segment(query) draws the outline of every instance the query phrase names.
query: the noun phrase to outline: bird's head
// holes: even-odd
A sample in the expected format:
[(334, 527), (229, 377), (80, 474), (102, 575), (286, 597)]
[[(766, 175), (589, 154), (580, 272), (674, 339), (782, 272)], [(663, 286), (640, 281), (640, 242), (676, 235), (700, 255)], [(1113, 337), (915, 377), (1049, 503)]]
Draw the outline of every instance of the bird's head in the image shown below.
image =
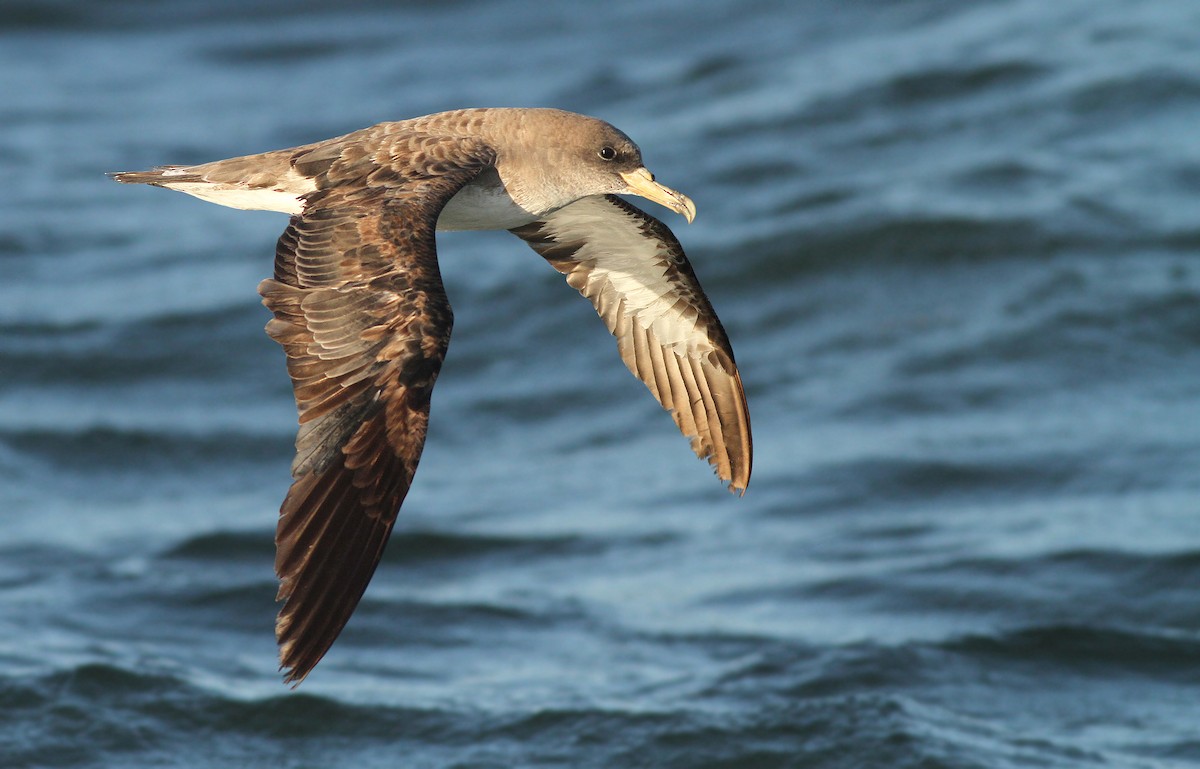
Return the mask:
[[(589, 195), (615, 194), (640, 196), (683, 215), (690, 224), (696, 213), (695, 205), (687, 196), (656, 181), (654, 175), (644, 165), (639, 147), (623, 132), (606, 122), (595, 118), (557, 110), (529, 110), (524, 117), (525, 122), (538, 122), (537, 130), (530, 131), (525, 135), (539, 137), (540, 146), (525, 148), (529, 158), (536, 158), (537, 170), (526, 167), (525, 172), (541, 176), (548, 183), (545, 188), (558, 190), (565, 199), (553, 203), (557, 207)], [(498, 164), (504, 177), (502, 156)]]

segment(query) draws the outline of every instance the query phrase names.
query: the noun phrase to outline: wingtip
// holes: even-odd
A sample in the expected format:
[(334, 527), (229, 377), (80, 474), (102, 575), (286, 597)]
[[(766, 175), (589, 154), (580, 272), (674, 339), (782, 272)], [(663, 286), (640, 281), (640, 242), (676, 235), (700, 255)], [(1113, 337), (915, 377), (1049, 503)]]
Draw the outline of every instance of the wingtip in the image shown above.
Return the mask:
[(293, 689), (297, 688), (303, 682), (316, 666), (316, 661), (308, 661), (299, 659), (300, 655), (295, 651), (295, 639), (280, 640), (279, 658), (280, 662), (278, 670), (282, 677), (283, 683)]
[(285, 664), (280, 664), (279, 671), (282, 675), (282, 683), (295, 691), (304, 681), (310, 671), (300, 671)]
[(746, 457), (746, 463), (744, 476), (740, 479), (740, 483), (734, 484), (735, 488), (739, 489), (739, 496), (744, 496), (748, 488), (752, 473), (752, 447), (748, 449)]
[(728, 479), (721, 479), (726, 481), (728, 490), (732, 493), (740, 497), (744, 496), (747, 490), (749, 483), (749, 474), (748, 470), (744, 477), (741, 477), (736, 480)]

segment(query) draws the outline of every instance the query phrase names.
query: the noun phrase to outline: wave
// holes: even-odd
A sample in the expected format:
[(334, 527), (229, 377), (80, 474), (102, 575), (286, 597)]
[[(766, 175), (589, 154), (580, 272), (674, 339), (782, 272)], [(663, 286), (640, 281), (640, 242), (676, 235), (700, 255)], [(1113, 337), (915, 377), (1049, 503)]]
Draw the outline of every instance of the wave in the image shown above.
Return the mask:
[(437, 727), (453, 721), (437, 711), (398, 707), (360, 706), (325, 697), (301, 693), (247, 700), (224, 696), (189, 683), (177, 676), (110, 664), (88, 663), (46, 675), (0, 678), (0, 696), (6, 704), (6, 725), (0, 726), (5, 745), (0, 751), (8, 766), (79, 765), (126, 765), (134, 755), (133, 762), (178, 765), (179, 745), (198, 745), (197, 739), (211, 740), (210, 749), (188, 759), (191, 766), (222, 766), (234, 754), (237, 763), (262, 760), (263, 740), (292, 739), (306, 752), (328, 740), (393, 740), (399, 724), (406, 730)]
[(95, 426), (82, 428), (0, 428), (0, 443), (11, 450), (9, 460), (31, 461), (47, 467), (69, 466), (76, 472), (88, 474), (104, 473), (136, 466), (146, 473), (157, 467), (177, 470), (182, 467), (202, 465), (238, 465), (288, 462), (292, 453), (290, 437), (227, 431), (218, 431), (202, 434), (109, 426)]
[(273, 533), (265, 531), (239, 532), (220, 531), (190, 537), (172, 546), (162, 553), (160, 557), (166, 559), (181, 559), (201, 561), (256, 560), (266, 557), (274, 559), (274, 544)]
[(977, 269), (992, 263), (1044, 263), (1056, 256), (1086, 253), (1090, 256), (1120, 256), (1153, 247), (1156, 242), (1132, 233), (1124, 237), (1113, 234), (1107, 224), (1099, 228), (1089, 223), (1072, 226), (1062, 221), (1048, 223), (1044, 217), (986, 216), (918, 214), (900, 217), (870, 217), (844, 223), (782, 228), (765, 237), (750, 237), (736, 247), (739, 254), (739, 269), (721, 278), (733, 286), (762, 285), (763, 281), (809, 278), (822, 273), (845, 273), (867, 269), (896, 273), (955, 265)]
[(895, 503), (910, 501), (968, 497), (974, 496), (991, 498), (998, 493), (1040, 496), (1059, 488), (1073, 477), (1072, 466), (1064, 461), (1049, 462), (1047, 457), (1026, 457), (1004, 461), (993, 456), (975, 461), (943, 459), (864, 459), (813, 469), (814, 479), (844, 489), (858, 487), (865, 503), (883, 498)]
[(1092, 670), (1103, 673), (1106, 678), (1118, 674), (1136, 674), (1175, 684), (1185, 684), (1186, 677), (1180, 678), (1180, 671), (1195, 670), (1200, 666), (1200, 639), (1193, 634), (1171, 634), (1124, 628), (1062, 624), (1024, 628), (997, 635), (971, 635), (940, 645), (942, 650), (971, 657), (978, 661), (989, 660), (1022, 666), (1041, 667), (1061, 675), (1063, 671)]
[[(318, 21), (328, 13), (328, 6), (311, 0), (272, 0), (249, 7), (231, 0), (217, 0), (213, 2), (177, 2), (169, 8), (138, 2), (107, 2), (103, 7), (63, 0), (40, 2), (36, 0), (8, 0), (5, 4), (4, 29), (15, 31), (120, 31), (149, 29), (162, 30), (184, 25), (218, 24), (224, 27), (236, 23), (269, 22), (278, 25), (282, 20), (292, 17), (312, 17)], [(394, 5), (383, 0), (367, 0), (356, 5), (354, 10), (383, 12), (394, 9)], [(431, 8), (439, 8), (441, 4), (427, 3)]]
[[(924, 715), (903, 700), (888, 696), (870, 696), (832, 702), (796, 703), (736, 713), (718, 705), (665, 710), (603, 706), (525, 706), (494, 714), (468, 704), (427, 708), (376, 704), (356, 705), (325, 696), (302, 693), (244, 700), (218, 695), (174, 677), (105, 664), (88, 664), (48, 675), (0, 681), (0, 691), (24, 724), (20, 739), (9, 741), (4, 753), (11, 765), (73, 764), (88, 761), (120, 766), (135, 755), (140, 763), (177, 764), (179, 745), (210, 745), (189, 757), (189, 765), (201, 767), (262, 762), (288, 764), (300, 753), (306, 762), (321, 765), (393, 765), (397, 755), (413, 752), (424, 760), (440, 756), (440, 765), (507, 765), (558, 763), (569, 757), (572, 767), (643, 766), (646, 756), (656, 756), (655, 766), (685, 765), (699, 769), (757, 765), (790, 765), (800, 751), (818, 761), (826, 754), (867, 759), (890, 745), (891, 766), (928, 765), (928, 741), (913, 739), (921, 732)], [(15, 729), (10, 719), (0, 735)]]
[[(833, 122), (859, 124), (870, 123), (870, 117), (882, 111), (929, 109), (944, 102), (954, 102), (958, 109), (970, 109), (967, 103), (987, 98), (1004, 99), (1007, 103), (1017, 98), (1021, 89), (1035, 84), (1053, 73), (1051, 68), (1026, 59), (965, 62), (955, 67), (932, 66), (904, 72), (885, 72), (879, 81), (866, 83), (849, 92), (816, 100), (797, 113), (795, 120), (798, 128), (813, 127)], [(942, 128), (937, 121), (929, 121), (931, 131)]]
[[(1190, 746), (1160, 737), (1154, 745), (1083, 747), (1035, 728), (1019, 729), (969, 711), (985, 712), (994, 699), (968, 703), (945, 703), (928, 682), (965, 672), (946, 658), (983, 653), (977, 674), (984, 677), (986, 665), (1020, 663), (1021, 655), (1035, 653), (1044, 638), (1022, 633), (1009, 637), (1014, 657), (964, 643), (907, 657), (860, 647), (860, 656), (876, 652), (875, 670), (917, 665), (930, 674), (923, 694), (902, 694), (890, 680), (855, 675), (848, 655), (839, 665), (826, 658), (761, 678), (743, 677), (740, 690), (712, 690), (670, 709), (635, 703), (514, 704), (497, 713), (465, 700), (421, 707), (381, 703), (356, 704), (331, 696), (304, 692), (246, 698), (226, 696), (171, 675), (109, 664), (87, 664), (44, 675), (0, 679), (0, 692), (21, 724), (20, 740), (8, 740), (4, 753), (13, 766), (92, 762), (121, 765), (136, 755), (138, 762), (177, 765), (179, 745), (210, 745), (189, 758), (189, 765), (203, 767), (262, 762), (288, 764), (298, 755), (316, 765), (392, 765), (398, 755), (412, 755), (420, 765), (512, 765), (569, 763), (578, 767), (645, 766), (649, 756), (656, 766), (684, 766), (706, 769), (734, 766), (792, 766), (801, 758), (806, 766), (866, 766), (913, 767), (980, 765), (1010, 767), (1038, 764), (1116, 763), (1122, 766), (1132, 753), (1187, 754)], [(1019, 696), (1021, 686), (993, 668), (992, 697)], [(7, 719), (0, 735), (15, 736), (17, 720)], [(1089, 653), (1087, 642), (1063, 650)], [(796, 687), (798, 677), (809, 678), (809, 686)], [(1060, 662), (1082, 668), (1065, 656)]]
[[(516, 536), (423, 530), (405, 530), (401, 528), (395, 531), (389, 540), (387, 560), (415, 567), (439, 564), (454, 566), (463, 561), (486, 561), (495, 560), (521, 562), (533, 558), (548, 558), (594, 556), (613, 550), (626, 550), (632, 547), (658, 547), (670, 538), (666, 535), (656, 534), (628, 537), (568, 535), (550, 536)], [(271, 533), (260, 531), (219, 531), (190, 537), (172, 546), (162, 553), (162, 558), (204, 561), (215, 560), (241, 560), (245, 558), (259, 558), (274, 547)]]
[(263, 361), (274, 349), (260, 332), (264, 316), (257, 304), (241, 302), (236, 305), (202, 309), (192, 312), (171, 311), (140, 318), (135, 322), (101, 322), (94, 320), (74, 320), (61, 323), (18, 320), (0, 323), (0, 367), (11, 373), (6, 382), (12, 385), (70, 381), (82, 385), (126, 384), (139, 381), (188, 380), (242, 376), (265, 368)]

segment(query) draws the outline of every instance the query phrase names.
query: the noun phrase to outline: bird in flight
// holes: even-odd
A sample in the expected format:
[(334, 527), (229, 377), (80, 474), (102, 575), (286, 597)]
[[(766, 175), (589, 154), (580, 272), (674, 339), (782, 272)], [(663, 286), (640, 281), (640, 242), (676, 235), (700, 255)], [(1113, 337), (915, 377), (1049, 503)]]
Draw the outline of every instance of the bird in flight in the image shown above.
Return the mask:
[(284, 348), (299, 416), (292, 484), (282, 504), (276, 534), (279, 613), (275, 628), (285, 682), (302, 682), (332, 645), (353, 612), (374, 573), (414, 474), (425, 442), (431, 394), (449, 343), (453, 315), (440, 278), (435, 241), (436, 230), (508, 230), (526, 242), (592, 304), (617, 341), (619, 356), (673, 418), (695, 451), (733, 491), (745, 491), (751, 473), (752, 443), (746, 399), (729, 340), (678, 241), (663, 223), (617, 196), (638, 195), (692, 219), (696, 211), (691, 199), (655, 181), (633, 140), (603, 120), (551, 109), (487, 108), (459, 110), (378, 125), (314, 144), (200, 164), (112, 174), (117, 181), (165, 187), (228, 207), (283, 212), (292, 216), (276, 247), (273, 276), (258, 286), (265, 305), (274, 314), (265, 331)]

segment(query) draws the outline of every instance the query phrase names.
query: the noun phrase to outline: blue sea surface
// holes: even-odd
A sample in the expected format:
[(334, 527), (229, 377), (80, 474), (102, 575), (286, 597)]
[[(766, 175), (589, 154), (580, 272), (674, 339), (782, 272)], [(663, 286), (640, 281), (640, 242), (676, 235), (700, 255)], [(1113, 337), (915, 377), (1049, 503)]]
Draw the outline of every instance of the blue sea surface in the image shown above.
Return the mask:
[[(1165, 768), (1200, 766), (1200, 6), (1193, 0), (887, 0), (683, 0), (535, 3), (518, 0), (391, 3), (2, 0), (0, 17), (0, 767), (598, 767)], [(117, 186), (103, 172), (195, 163), (316, 141), (379, 122), (466, 106), (553, 106), (604, 117), (636, 139), (657, 178), (696, 200), (696, 224), (654, 207), (683, 243), (736, 349), (755, 427), (755, 474), (744, 498), (728, 494), (619, 359), (595, 312), (524, 244), (504, 232), (440, 235), (441, 268), (457, 318), (421, 466), (380, 569), (340, 640), (299, 690), (284, 687), (277, 672), (272, 532), (289, 476), (296, 419), (290, 384), (254, 287), (269, 274), (283, 215), (225, 209), (165, 190)]]

